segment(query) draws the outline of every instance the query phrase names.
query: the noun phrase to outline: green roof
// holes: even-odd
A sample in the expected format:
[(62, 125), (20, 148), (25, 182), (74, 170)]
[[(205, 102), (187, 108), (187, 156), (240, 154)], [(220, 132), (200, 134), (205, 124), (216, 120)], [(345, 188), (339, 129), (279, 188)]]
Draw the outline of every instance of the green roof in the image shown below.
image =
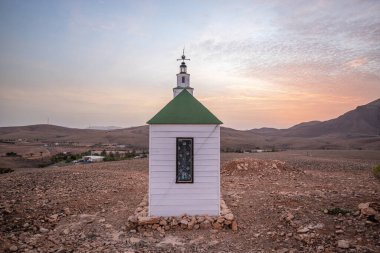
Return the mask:
[(174, 98), (160, 111), (151, 119), (146, 123), (151, 124), (224, 124), (215, 116), (203, 105), (192, 95), (185, 89)]

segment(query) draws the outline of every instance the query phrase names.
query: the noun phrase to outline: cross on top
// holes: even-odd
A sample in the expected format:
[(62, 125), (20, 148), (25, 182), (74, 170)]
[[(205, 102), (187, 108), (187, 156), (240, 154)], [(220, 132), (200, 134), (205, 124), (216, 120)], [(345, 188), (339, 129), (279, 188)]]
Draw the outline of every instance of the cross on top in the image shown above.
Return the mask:
[(185, 62), (183, 61), (188, 60), (190, 61), (190, 59), (186, 59), (186, 56), (184, 54), (184, 48), (183, 51), (183, 56), (182, 54), (181, 59), (177, 59), (177, 61), (183, 60), (181, 61)]

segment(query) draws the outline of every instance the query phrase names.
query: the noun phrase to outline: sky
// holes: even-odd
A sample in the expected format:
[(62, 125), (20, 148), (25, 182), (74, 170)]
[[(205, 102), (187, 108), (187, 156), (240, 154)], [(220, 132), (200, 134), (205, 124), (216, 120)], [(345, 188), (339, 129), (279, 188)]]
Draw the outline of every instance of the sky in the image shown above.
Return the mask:
[(380, 98), (380, 1), (300, 1), (294, 0), (262, 1), (101, 1), (0, 0), (0, 126), (43, 124), (47, 123), (71, 127), (84, 128), (91, 126), (115, 126), (126, 127), (143, 125), (173, 98), (172, 88), (176, 86), (176, 75), (179, 71), (179, 59), (184, 46), (186, 56), (191, 59), (187, 64), (195, 97), (224, 122), (224, 126), (239, 129), (248, 129), (265, 127), (286, 128), (305, 121), (332, 119), (356, 107)]

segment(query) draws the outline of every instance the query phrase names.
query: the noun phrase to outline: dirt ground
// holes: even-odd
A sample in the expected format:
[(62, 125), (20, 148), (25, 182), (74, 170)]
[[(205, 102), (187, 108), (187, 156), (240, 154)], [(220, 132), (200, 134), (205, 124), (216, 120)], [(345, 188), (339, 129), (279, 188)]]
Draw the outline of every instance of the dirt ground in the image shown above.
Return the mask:
[(126, 221), (147, 192), (148, 160), (144, 159), (60, 167), (15, 169), (14, 173), (0, 174), (0, 252), (218, 252), (380, 252), (380, 223), (361, 214), (358, 208), (359, 203), (372, 202), (380, 204), (380, 182), (371, 175), (371, 167), (380, 163), (380, 151), (289, 151), (285, 152), (251, 154), (222, 154), (222, 196), (237, 218), (239, 228), (237, 232), (229, 230), (182, 230), (166, 231), (164, 237), (155, 232), (142, 234), (126, 228)]

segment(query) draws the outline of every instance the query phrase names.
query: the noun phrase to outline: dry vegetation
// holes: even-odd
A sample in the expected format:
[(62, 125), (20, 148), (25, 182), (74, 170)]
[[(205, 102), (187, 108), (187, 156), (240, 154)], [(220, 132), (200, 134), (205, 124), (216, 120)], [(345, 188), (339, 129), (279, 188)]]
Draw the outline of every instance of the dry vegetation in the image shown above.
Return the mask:
[(147, 185), (148, 160), (144, 159), (94, 164), (68, 166), (59, 168), (33, 168), (15, 169), (14, 173), (0, 174), (0, 252), (207, 252), (380, 252), (380, 223), (376, 222), (376, 216), (369, 216), (359, 210), (358, 204), (372, 202), (372, 210), (378, 210), (380, 199), (380, 183), (373, 175), (371, 170), (376, 164), (380, 164), (380, 151), (363, 151), (359, 152), (343, 151), (297, 151), (260, 154), (222, 154), (222, 191), (224, 199), (237, 218), (239, 229), (236, 233), (230, 230), (203, 230), (191, 231), (179, 229), (174, 231), (166, 231), (164, 236), (154, 233), (137, 233), (126, 228), (126, 221), (146, 193)]

